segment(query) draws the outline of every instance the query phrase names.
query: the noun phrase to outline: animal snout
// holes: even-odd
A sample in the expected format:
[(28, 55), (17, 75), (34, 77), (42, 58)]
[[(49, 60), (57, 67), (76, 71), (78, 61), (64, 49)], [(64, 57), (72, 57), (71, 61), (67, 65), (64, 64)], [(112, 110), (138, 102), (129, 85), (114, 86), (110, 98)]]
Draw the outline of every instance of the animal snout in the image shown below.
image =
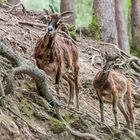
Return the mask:
[(48, 26), (48, 32), (49, 32), (53, 31), (53, 27), (52, 26)]

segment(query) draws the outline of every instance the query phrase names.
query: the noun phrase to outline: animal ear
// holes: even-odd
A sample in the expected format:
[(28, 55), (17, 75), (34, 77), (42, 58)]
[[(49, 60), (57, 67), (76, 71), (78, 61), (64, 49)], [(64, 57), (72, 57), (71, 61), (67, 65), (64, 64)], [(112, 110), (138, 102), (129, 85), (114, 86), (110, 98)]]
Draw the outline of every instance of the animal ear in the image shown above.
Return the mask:
[(109, 54), (105, 51), (105, 52), (104, 56), (107, 61), (111, 60), (110, 59), (110, 58)]
[(73, 13), (74, 12), (68, 11), (61, 13), (61, 18), (62, 16), (63, 20), (67, 20)]
[(44, 11), (46, 15), (49, 15), (49, 11), (47, 9), (43, 8)]

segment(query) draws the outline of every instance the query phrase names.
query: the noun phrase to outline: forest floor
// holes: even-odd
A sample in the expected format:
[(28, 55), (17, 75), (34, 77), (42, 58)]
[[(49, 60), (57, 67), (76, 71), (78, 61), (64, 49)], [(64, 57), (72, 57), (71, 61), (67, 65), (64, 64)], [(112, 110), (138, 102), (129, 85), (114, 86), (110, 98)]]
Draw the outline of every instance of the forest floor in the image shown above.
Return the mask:
[[(55, 140), (83, 140), (85, 139), (75, 137), (68, 133), (66, 133), (63, 124), (53, 117), (51, 117), (52, 109), (48, 103), (44, 99), (38, 95), (34, 82), (30, 77), (21, 75), (22, 76), (17, 77), (16, 82), (17, 85), (15, 93), (7, 96), (9, 108), (0, 107), (0, 123), (3, 125), (0, 125), (0, 140), (21, 140), (19, 139), (28, 140), (50, 139)], [(64, 109), (62, 106), (61, 112), (63, 116), (69, 123), (73, 128), (82, 132), (89, 132), (96, 135), (102, 139), (108, 140), (115, 139), (136, 139), (130, 137), (126, 134), (121, 133), (115, 129), (114, 124), (114, 117), (112, 111), (112, 106), (109, 102), (105, 104), (105, 118), (107, 126), (100, 124), (100, 112), (98, 100), (96, 95), (92, 84), (95, 75), (101, 67), (101, 60), (99, 57), (95, 57), (101, 52), (105, 52), (106, 51), (112, 54), (116, 54), (118, 51), (118, 49), (114, 48), (113, 45), (93, 40), (92, 38), (77, 35), (78, 43), (79, 56), (80, 66), (79, 81), (80, 85), (80, 107), (79, 111), (83, 113), (81, 114), (75, 109), (67, 107)], [(2, 42), (3, 42), (15, 52), (19, 52), (22, 56), (30, 61), (35, 64), (35, 61), (33, 55), (35, 45), (39, 37), (45, 34), (45, 29), (37, 26), (32, 26), (20, 24), (19, 21), (23, 21), (37, 23), (41, 23), (40, 18), (43, 14), (31, 12), (25, 14), (20, 11), (17, 11), (12, 13), (7, 13), (2, 9), (0, 9), (0, 38)], [(60, 84), (61, 90), (61, 96), (60, 100), (65, 106), (68, 99), (68, 87), (66, 82), (63, 79)], [(136, 132), (140, 137), (140, 104), (138, 100), (135, 106), (135, 124)], [(131, 74), (126, 76), (132, 81), (131, 77), (135, 78), (135, 83), (134, 92), (140, 95), (140, 87), (139, 89), (140, 80), (138, 76), (132, 75)], [(54, 96), (56, 96), (54, 88), (54, 80), (48, 77), (48, 86), (50, 90), (54, 91)], [(119, 111), (119, 120), (122, 128), (125, 128), (126, 123), (121, 113)], [(86, 119), (84, 115), (86, 113), (92, 116), (93, 120)], [(125, 73), (126, 70), (116, 69), (123, 73)], [(96, 68), (92, 65), (93, 61), (99, 69)], [(3, 67), (0, 67), (0, 71), (4, 69)]]

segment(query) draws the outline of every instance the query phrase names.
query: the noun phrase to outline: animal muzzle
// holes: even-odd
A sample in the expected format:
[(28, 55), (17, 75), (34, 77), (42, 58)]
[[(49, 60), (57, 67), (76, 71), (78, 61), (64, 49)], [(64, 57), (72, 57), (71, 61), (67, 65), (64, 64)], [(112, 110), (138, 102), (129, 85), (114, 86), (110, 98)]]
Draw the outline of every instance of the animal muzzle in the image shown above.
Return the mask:
[(48, 26), (48, 32), (53, 32), (54, 30), (53, 26), (49, 25), (51, 26)]

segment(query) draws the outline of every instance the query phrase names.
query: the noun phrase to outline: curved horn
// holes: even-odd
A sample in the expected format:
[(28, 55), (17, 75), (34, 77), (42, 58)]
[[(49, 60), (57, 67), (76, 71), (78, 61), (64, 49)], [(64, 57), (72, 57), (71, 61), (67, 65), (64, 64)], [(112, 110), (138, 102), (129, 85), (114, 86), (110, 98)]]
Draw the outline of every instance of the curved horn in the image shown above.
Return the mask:
[(48, 15), (49, 15), (49, 11), (47, 9), (43, 8), (44, 12)]
[(70, 11), (66, 11), (62, 13), (61, 14), (62, 17), (68, 14), (72, 14), (74, 13)]
[(51, 9), (52, 13), (55, 13), (54, 7), (51, 5), (49, 5), (50, 9)]

